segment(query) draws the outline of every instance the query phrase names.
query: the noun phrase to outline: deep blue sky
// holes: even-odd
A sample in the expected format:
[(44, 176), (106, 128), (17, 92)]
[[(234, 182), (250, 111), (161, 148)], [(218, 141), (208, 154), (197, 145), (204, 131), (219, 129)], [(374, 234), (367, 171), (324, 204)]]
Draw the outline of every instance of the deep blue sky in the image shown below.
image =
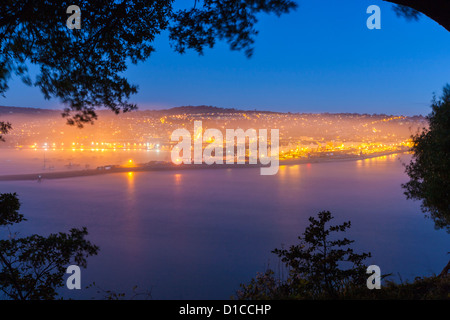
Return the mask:
[[(130, 66), (126, 74), (130, 82), (139, 85), (139, 93), (131, 98), (142, 109), (156, 109), (186, 105), (212, 105), (218, 107), (298, 112), (345, 112), (378, 113), (412, 115), (429, 113), (429, 107), (433, 92), (440, 94), (443, 86), (450, 81), (450, 33), (433, 21), (423, 15), (419, 22), (409, 22), (394, 15), (391, 4), (377, 0), (350, 0), (334, 1), (300, 0), (298, 9), (292, 13), (281, 17), (261, 15), (257, 28), (260, 32), (256, 39), (254, 56), (248, 60), (242, 52), (231, 51), (226, 43), (218, 43), (214, 49), (206, 51), (204, 57), (192, 52), (182, 55), (172, 52), (165, 33), (156, 42), (157, 51), (147, 62)], [(25, 86), (18, 80), (10, 81), (10, 89), (4, 98), (0, 97), (0, 105), (27, 107), (63, 108), (57, 100), (46, 101), (38, 89)], [(370, 30), (366, 28), (367, 7), (373, 4), (381, 7), (381, 30)]]

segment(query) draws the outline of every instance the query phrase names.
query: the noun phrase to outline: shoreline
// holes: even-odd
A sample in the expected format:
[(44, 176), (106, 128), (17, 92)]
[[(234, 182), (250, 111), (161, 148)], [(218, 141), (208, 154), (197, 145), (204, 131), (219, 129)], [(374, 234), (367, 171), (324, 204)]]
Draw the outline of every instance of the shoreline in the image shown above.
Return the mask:
[[(209, 165), (205, 164), (189, 165), (184, 164), (176, 165), (171, 162), (155, 162), (132, 167), (120, 166), (110, 166), (100, 167), (93, 169), (70, 171), (42, 172), (22, 174), (4, 175), (0, 176), (0, 181), (34, 181), (60, 179), (91, 176), (110, 174), (116, 173), (139, 172), (166, 171), (194, 170), (203, 169), (258, 168), (265, 167), (260, 164), (213, 164)], [(294, 165), (312, 163), (327, 163), (347, 161), (354, 161), (375, 158), (390, 155), (407, 153), (407, 151), (392, 151), (363, 156), (359, 156), (320, 158), (314, 158), (310, 159), (298, 158), (279, 161), (279, 166), (288, 165)]]

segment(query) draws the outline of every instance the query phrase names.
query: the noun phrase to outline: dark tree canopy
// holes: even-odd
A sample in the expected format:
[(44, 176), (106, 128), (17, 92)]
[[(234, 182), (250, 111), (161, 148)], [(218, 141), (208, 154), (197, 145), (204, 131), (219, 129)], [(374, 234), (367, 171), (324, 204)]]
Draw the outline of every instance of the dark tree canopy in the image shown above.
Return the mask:
[[(64, 116), (68, 117), (68, 123), (81, 126), (96, 119), (95, 109), (104, 107), (117, 113), (133, 110), (136, 106), (128, 101), (131, 95), (137, 92), (137, 86), (129, 83), (121, 74), (127, 69), (127, 63), (136, 63), (146, 60), (155, 49), (152, 44), (156, 36), (164, 30), (168, 30), (171, 43), (175, 51), (182, 53), (187, 49), (193, 49), (200, 53), (207, 47), (213, 47), (216, 40), (228, 41), (232, 50), (244, 50), (249, 57), (252, 53), (252, 46), (257, 32), (254, 28), (258, 12), (273, 13), (277, 15), (288, 12), (297, 6), (293, 1), (281, 0), (242, 0), (238, 1), (224, 0), (192, 1), (190, 9), (174, 9), (173, 0), (114, 0), (80, 0), (75, 4), (81, 8), (81, 29), (70, 29), (65, 25), (69, 15), (65, 12), (74, 1), (50, 0), (41, 1), (21, 0), (1, 0), (0, 6), (0, 93), (5, 93), (8, 81), (13, 74), (22, 78), (25, 83), (39, 87), (46, 98), (58, 98), (66, 105)], [(41, 69), (36, 79), (30, 79), (27, 72), (27, 63), (36, 65)]]
[(450, 85), (445, 85), (442, 96), (438, 99), (434, 98), (432, 105), (432, 112), (428, 115), (429, 127), (422, 132), (413, 136), (414, 145), (412, 149), (413, 153), (413, 157), (410, 163), (406, 167), (406, 172), (411, 180), (402, 185), (408, 198), (422, 201), (421, 207), (423, 211), (428, 214), (434, 220), (436, 228), (446, 228), (450, 233)]
[(8, 133), (11, 128), (11, 124), (8, 122), (0, 122), (0, 141), (5, 141), (3, 137), (3, 135)]
[(274, 278), (274, 272), (269, 269), (264, 275), (259, 275), (247, 285), (242, 285), (237, 295), (239, 299), (334, 299), (344, 296), (354, 289), (366, 286), (366, 273), (367, 267), (363, 262), (372, 255), (369, 253), (356, 254), (351, 246), (355, 241), (345, 238), (337, 238), (336, 233), (344, 232), (351, 227), (350, 221), (337, 225), (328, 225), (333, 218), (329, 211), (318, 212), (317, 218), (313, 217), (308, 218), (310, 223), (305, 230), (302, 236), (298, 237), (300, 244), (292, 245), (287, 249), (276, 249), (272, 251), (281, 259), (289, 271), (289, 275), (286, 281), (281, 281)]
[(421, 13), (427, 16), (438, 23), (447, 30), (450, 31), (450, 1), (446, 0), (434, 0), (430, 1), (420, 0), (384, 0), (384, 1), (396, 4), (395, 9), (398, 15), (404, 16), (408, 18), (417, 19), (420, 13)]
[(51, 234), (45, 237), (36, 234), (19, 238), (16, 233), (11, 233), (10, 226), (20, 223), (26, 220), (23, 215), (19, 213), (20, 203), (15, 193), (0, 194), (0, 295), (1, 299), (25, 300), (55, 299), (57, 295), (57, 289), (64, 285), (64, 277), (66, 269), (69, 264), (76, 264), (81, 267), (86, 267), (88, 257), (97, 254), (99, 248), (85, 239), (87, 232), (86, 228), (77, 229), (73, 228), (69, 233), (63, 233)]
[[(297, 7), (296, 1), (286, 0), (195, 0), (182, 2), (188, 9), (176, 8), (177, 1), (171, 0), (81, 0), (76, 2), (61, 0), (1, 0), (0, 8), (0, 94), (4, 94), (8, 88), (8, 82), (13, 75), (20, 77), (25, 83), (39, 87), (46, 99), (57, 98), (65, 104), (64, 114), (69, 123), (81, 127), (87, 123), (92, 123), (97, 117), (95, 109), (106, 108), (118, 113), (133, 110), (138, 107), (129, 101), (131, 95), (137, 92), (137, 86), (128, 82), (123, 75), (128, 63), (136, 63), (147, 60), (155, 49), (153, 45), (156, 36), (166, 29), (174, 51), (182, 53), (189, 49), (202, 53), (205, 48), (212, 48), (217, 40), (228, 42), (232, 50), (243, 50), (247, 56), (252, 56), (258, 13), (271, 13), (279, 15), (289, 12)], [(444, 0), (425, 1), (411, 0), (389, 1), (397, 5), (398, 15), (415, 18), (421, 12), (450, 30), (450, 1)], [(66, 25), (68, 7), (74, 3), (81, 9), (81, 29), (69, 29)], [(27, 71), (30, 64), (38, 66), (39, 70), (36, 79), (31, 79)], [(0, 129), (0, 136), (9, 130), (5, 123)]]

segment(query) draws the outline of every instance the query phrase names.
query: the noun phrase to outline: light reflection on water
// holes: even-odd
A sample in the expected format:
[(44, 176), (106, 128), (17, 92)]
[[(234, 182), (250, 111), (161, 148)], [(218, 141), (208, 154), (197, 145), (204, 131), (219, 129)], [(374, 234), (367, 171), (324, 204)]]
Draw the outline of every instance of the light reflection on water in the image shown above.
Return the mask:
[(92, 151), (91, 149), (79, 150), (66, 149), (62, 150), (56, 149), (4, 149), (0, 148), (0, 175), (29, 173), (46, 172), (66, 171), (75, 170), (94, 169), (99, 166), (112, 165), (125, 165), (131, 158), (134, 163), (146, 163), (150, 161), (170, 161), (170, 153), (166, 151), (122, 149), (100, 149)]
[[(294, 244), (308, 223), (307, 218), (322, 210), (330, 210), (335, 217), (334, 224), (352, 220), (352, 227), (345, 236), (355, 240), (357, 251), (371, 251), (373, 256), (368, 263), (380, 265), (382, 273), (400, 273), (403, 279), (439, 272), (446, 263), (449, 236), (442, 231), (435, 231), (431, 222), (422, 216), (418, 203), (406, 200), (400, 185), (407, 180), (397, 155), (383, 157), (362, 160), (282, 166), (276, 176), (261, 176), (258, 169), (233, 169), (187, 170), (175, 172), (150, 172), (128, 173), (35, 182), (0, 182), (0, 192), (17, 192), (23, 205), (22, 212), (29, 220), (20, 228), (23, 233), (47, 234), (51, 232), (67, 231), (72, 227), (86, 226), (89, 231), (89, 239), (100, 247), (99, 255), (89, 259), (87, 269), (82, 271), (83, 286), (95, 281), (102, 288), (129, 292), (134, 285), (144, 288), (151, 288), (154, 299), (228, 299), (239, 287), (239, 283), (246, 282), (268, 266), (278, 269), (279, 261), (270, 251), (283, 245)], [(85, 289), (77, 293), (61, 290), (66, 297), (89, 298), (96, 294)]]

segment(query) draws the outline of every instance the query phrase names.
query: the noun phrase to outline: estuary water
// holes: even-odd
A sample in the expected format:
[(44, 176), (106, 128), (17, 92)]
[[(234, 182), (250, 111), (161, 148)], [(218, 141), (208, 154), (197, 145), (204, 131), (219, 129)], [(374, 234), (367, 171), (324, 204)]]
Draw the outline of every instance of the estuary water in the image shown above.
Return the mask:
[(391, 155), (365, 160), (302, 164), (281, 166), (277, 175), (261, 176), (259, 168), (189, 170), (165, 172), (134, 172), (51, 180), (0, 182), (0, 193), (17, 192), (22, 204), (21, 211), (28, 220), (14, 228), (23, 235), (34, 233), (45, 235), (62, 231), (67, 232), (70, 228), (86, 226), (89, 232), (88, 239), (100, 247), (99, 255), (88, 258), (88, 268), (82, 270), (82, 290), (60, 289), (62, 297), (78, 299), (103, 298), (96, 290), (84, 288), (93, 282), (101, 289), (125, 293), (131, 298), (133, 286), (138, 285), (137, 292), (149, 290), (153, 299), (229, 299), (239, 288), (239, 284), (249, 282), (252, 277), (268, 268), (280, 270), (280, 260), (270, 251), (297, 243), (297, 238), (308, 224), (308, 218), (328, 209), (334, 216), (333, 225), (350, 220), (353, 225), (344, 236), (355, 241), (354, 247), (357, 252), (371, 252), (372, 256), (366, 263), (379, 265), (383, 274), (392, 273), (391, 280), (403, 281), (440, 272), (447, 262), (450, 241), (448, 234), (441, 230), (434, 230), (433, 223), (421, 213), (418, 202), (407, 200), (400, 185), (408, 180), (401, 162), (409, 161), (409, 155)]

